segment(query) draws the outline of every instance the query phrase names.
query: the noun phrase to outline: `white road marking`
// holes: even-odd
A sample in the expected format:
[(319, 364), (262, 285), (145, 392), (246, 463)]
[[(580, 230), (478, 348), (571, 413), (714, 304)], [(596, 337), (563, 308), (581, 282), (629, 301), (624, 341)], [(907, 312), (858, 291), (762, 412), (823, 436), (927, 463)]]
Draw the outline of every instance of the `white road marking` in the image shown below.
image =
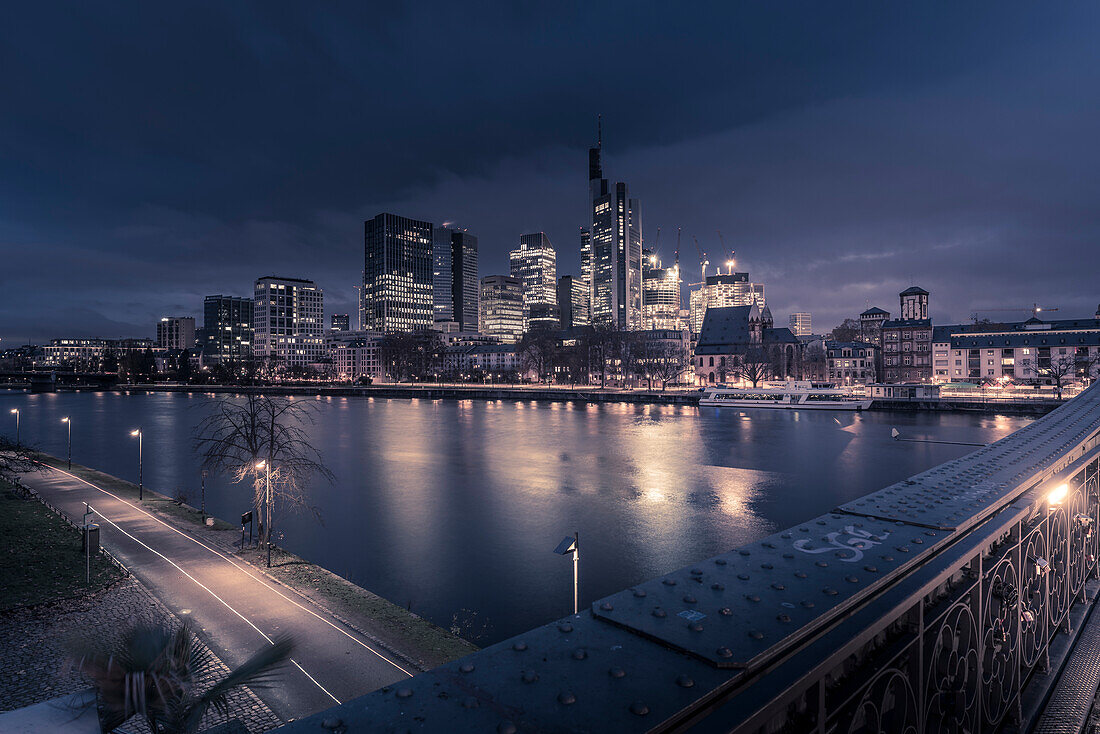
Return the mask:
[(82, 478), (64, 470), (44, 464), (58, 473), (64, 474), (97, 490), (129, 506), (184, 538), (196, 544), (221, 558), (235, 567), (251, 579), (276, 595), (328, 625), (410, 677), (414, 675), (399, 665), (332, 622), (319, 615), (315, 612), (292, 599), (251, 573), (237, 561), (188, 534), (183, 532), (140, 507)]

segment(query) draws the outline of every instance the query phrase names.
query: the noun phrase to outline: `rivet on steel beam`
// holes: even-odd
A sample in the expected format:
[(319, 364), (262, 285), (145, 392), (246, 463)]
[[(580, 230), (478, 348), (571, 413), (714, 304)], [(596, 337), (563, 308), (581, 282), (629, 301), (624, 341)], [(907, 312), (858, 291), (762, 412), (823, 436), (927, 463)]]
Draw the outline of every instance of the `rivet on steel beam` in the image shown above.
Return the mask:
[(845, 580), (851, 583), (856, 583), (859, 581), (858, 577), (857, 577), (853, 575), (845, 576)]
[(688, 594), (683, 597), (684, 602), (689, 604), (693, 604), (697, 603), (697, 599), (692, 595)]
[(727, 563), (726, 559), (720, 558), (719, 558), (715, 560), (715, 564), (721, 566), (727, 565)]
[(676, 684), (681, 687), (686, 688), (691, 688), (694, 684), (694, 680), (686, 675), (681, 675), (676, 678)]
[(791, 618), (786, 614), (777, 614), (777, 620), (784, 623), (790, 622)]
[(770, 570), (774, 568), (773, 564), (768, 563), (764, 563), (759, 567), (766, 570)]
[(792, 559), (795, 557), (793, 553), (786, 552), (788, 553), (784, 553), (782, 557), (785, 559)]
[(626, 673), (621, 667), (616, 666), (609, 668), (608, 673), (610, 677), (618, 679), (625, 677)]
[(460, 672), (465, 673), (469, 673), (474, 671), (475, 667), (473, 663), (467, 662), (462, 664), (459, 668)]
[(733, 612), (729, 607), (724, 607), (719, 610), (719, 614), (723, 616), (732, 616)]
[(518, 730), (514, 723), (510, 721), (503, 721), (498, 726), (496, 730), (498, 734), (515, 734)]
[(335, 732), (344, 728), (344, 725), (342, 719), (335, 717), (329, 717), (322, 720), (321, 727), (324, 729)]
[(773, 583), (772, 585), (771, 583), (771, 588), (775, 589), (780, 591), (785, 590), (785, 586), (783, 584), (777, 583)]
[(805, 572), (799, 571), (794, 573), (795, 578), (803, 579), (807, 578), (807, 574)]
[(760, 597), (754, 594), (750, 594), (745, 597), (748, 601), (754, 602), (758, 602), (760, 601)]
[(689, 622), (687, 626), (689, 630), (696, 632), (700, 632), (704, 629), (702, 624), (697, 621), (695, 622)]
[(764, 638), (764, 634), (758, 630), (749, 630), (748, 634), (751, 638), (759, 640)]
[(630, 705), (629, 709), (633, 714), (641, 716), (647, 715), (649, 713), (649, 709), (647, 705), (639, 701), (635, 701)]
[(863, 567), (866, 571), (874, 573), (877, 572), (877, 567), (876, 567), (872, 565), (867, 565)]
[(669, 586), (673, 586), (677, 583), (675, 579), (670, 578), (667, 578), (663, 579), (662, 583)]
[(413, 690), (409, 688), (405, 687), (397, 689), (395, 694), (397, 698), (410, 698), (413, 694)]
[(521, 680), (523, 683), (530, 684), (538, 681), (539, 677), (537, 673), (533, 670), (524, 670), (521, 674)]
[(747, 556), (751, 555), (750, 551), (742, 549), (737, 552), (742, 556)]
[(711, 589), (713, 590), (720, 591), (725, 589), (724, 585), (720, 583), (714, 583), (711, 585)]
[(694, 576), (699, 576), (703, 574), (702, 570), (698, 568), (695, 568), (691, 569), (690, 574)]
[(727, 647), (719, 647), (716, 651), (716, 656), (724, 658), (729, 658), (733, 656), (733, 652)]
[(667, 616), (667, 614), (661, 607), (655, 607), (652, 612), (652, 616), (659, 618), (663, 618)]
[(600, 609), (606, 611), (613, 611), (613, 605), (609, 601), (605, 601), (600, 604)]
[(647, 593), (644, 589), (636, 588), (632, 591), (635, 598), (642, 598), (646, 597)]
[(578, 648), (573, 651), (572, 657), (577, 660), (585, 660), (588, 656), (587, 650), (583, 648)]
[(769, 542), (762, 542), (761, 545), (766, 548), (773, 549), (776, 547), (773, 543)]
[(517, 641), (512, 646), (513, 650), (518, 651), (526, 651), (528, 648), (527, 644), (523, 641)]
[(812, 608), (815, 606), (814, 603), (808, 600), (804, 600), (799, 603), (805, 608)]
[(573, 631), (573, 625), (567, 622), (563, 622), (558, 625), (559, 631), (563, 633), (569, 633)]
[(749, 580), (749, 575), (747, 574), (741, 573), (743, 574), (738, 574), (737, 578), (741, 580)]
[(828, 566), (828, 563), (824, 561), (819, 561), (815, 562), (815, 565), (819, 567), (824, 568)]
[(463, 708), (470, 709), (476, 708), (479, 706), (479, 702), (477, 698), (473, 696), (469, 696), (464, 699), (462, 704)]
[(566, 691), (560, 692), (557, 698), (558, 702), (564, 705), (570, 705), (576, 702), (576, 697), (572, 692)]
[(836, 590), (829, 587), (826, 587), (822, 589), (824, 594), (834, 596), (838, 594)]

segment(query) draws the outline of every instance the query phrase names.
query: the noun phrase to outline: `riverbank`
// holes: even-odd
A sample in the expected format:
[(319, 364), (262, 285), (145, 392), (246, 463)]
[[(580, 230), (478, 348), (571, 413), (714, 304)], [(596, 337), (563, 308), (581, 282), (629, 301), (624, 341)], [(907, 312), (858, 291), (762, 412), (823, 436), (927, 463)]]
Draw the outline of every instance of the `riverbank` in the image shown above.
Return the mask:
[[(478, 650), (476, 646), (404, 608), (350, 582), (325, 568), (281, 549), (274, 551), (272, 568), (266, 568), (266, 555), (253, 547), (240, 548), (240, 526), (213, 517), (213, 525), (204, 524), (202, 511), (191, 504), (200, 498), (190, 497), (172, 498), (144, 486), (141, 507), (177, 529), (237, 558), (276, 583), (289, 588), (313, 602), (320, 612), (347, 626), (416, 668), (428, 669)], [(139, 489), (137, 485), (109, 474), (75, 463), (69, 471), (65, 460), (46, 454), (38, 454), (39, 460), (52, 467), (64, 470), (118, 496), (128, 502), (138, 504)]]
[[(698, 406), (702, 394), (695, 388), (672, 390), (636, 390), (592, 387), (579, 387), (450, 385), (294, 386), (173, 385), (168, 384), (137, 384), (110, 388), (90, 387), (62, 388), (67, 391), (156, 392), (214, 394), (258, 394), (396, 399), (569, 402), (596, 404), (617, 403)], [(978, 398), (948, 398), (933, 400), (874, 400), (868, 410), (918, 412), (929, 411), (983, 413), (1007, 415), (1041, 416), (1063, 404), (1057, 400)]]

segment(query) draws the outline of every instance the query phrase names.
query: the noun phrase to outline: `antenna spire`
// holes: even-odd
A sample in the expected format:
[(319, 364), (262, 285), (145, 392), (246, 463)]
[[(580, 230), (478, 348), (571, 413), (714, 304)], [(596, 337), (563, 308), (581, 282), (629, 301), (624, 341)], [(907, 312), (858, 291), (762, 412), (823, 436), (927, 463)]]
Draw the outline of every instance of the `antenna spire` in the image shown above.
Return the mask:
[(597, 147), (602, 149), (602, 113), (598, 113), (597, 120), (598, 130), (597, 143)]

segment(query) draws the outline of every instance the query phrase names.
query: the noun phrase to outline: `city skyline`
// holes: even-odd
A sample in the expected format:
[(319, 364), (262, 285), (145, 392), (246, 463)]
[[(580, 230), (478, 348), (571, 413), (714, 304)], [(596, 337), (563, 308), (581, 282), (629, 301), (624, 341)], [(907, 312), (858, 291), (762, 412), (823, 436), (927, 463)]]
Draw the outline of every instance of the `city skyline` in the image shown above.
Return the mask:
[[(609, 52), (638, 53), (647, 88), (587, 79), (586, 65), (572, 58), (565, 27), (587, 35), (603, 10), (547, 15), (527, 9), (491, 19), (446, 9), (399, 12), (385, 19), (387, 45), (430, 14), (444, 15), (479, 38), (492, 36), (494, 53), (536, 37), (554, 40), (546, 52), (558, 70), (535, 75), (526, 62), (500, 70), (493, 54), (470, 54), (453, 62), (464, 79), (492, 72), (498, 89), (555, 111), (527, 120), (497, 114), (499, 104), (456, 76), (447, 87), (477, 123), (429, 124), (432, 101), (415, 124), (360, 126), (369, 104), (336, 105), (366, 77), (381, 75), (395, 102), (433, 96), (434, 56), (410, 71), (382, 56), (347, 46), (357, 32), (369, 38), (369, 17), (351, 8), (320, 14), (289, 6), (217, 12), (200, 21), (182, 11), (78, 12), (58, 19), (28, 6), (3, 35), (17, 71), (0, 83), (13, 111), (0, 124), (9, 152), (0, 164), (6, 207), (0, 211), (0, 245), (8, 262), (0, 323), (4, 348), (58, 336), (151, 337), (149, 324), (167, 315), (200, 317), (206, 294), (248, 295), (254, 278), (271, 273), (313, 280), (326, 292), (327, 310), (354, 313), (363, 221), (380, 212), (467, 228), (479, 237), (480, 277), (508, 273), (507, 254), (521, 233), (544, 231), (559, 247), (558, 275), (581, 275), (576, 229), (589, 223), (582, 173), (602, 112), (604, 168), (643, 202), (643, 246), (653, 246), (660, 226), (659, 257), (673, 261), (673, 228), (683, 227), (680, 260), (685, 273), (696, 271), (692, 237), (723, 261), (720, 229), (738, 265), (766, 284), (777, 317), (809, 310), (820, 332), (916, 283), (937, 293), (932, 315), (938, 322), (964, 322), (978, 308), (1041, 305), (1090, 314), (1097, 299), (1084, 267), (1100, 228), (1091, 206), (1098, 190), (1094, 149), (1096, 50), (1089, 39), (1098, 9), (1068, 5), (1057, 14), (993, 4), (964, 8), (803, 10), (798, 23), (767, 10), (702, 8), (688, 20), (642, 6), (626, 27), (602, 39)], [(201, 90), (181, 115), (177, 67), (195, 74)], [(815, 22), (837, 29), (856, 16), (865, 20), (826, 39), (814, 35)], [(260, 81), (234, 101), (247, 72)], [(212, 62), (193, 64), (197, 47), (208, 47)], [(309, 111), (277, 122), (289, 103)], [(302, 69), (279, 99), (288, 68)], [(145, 33), (175, 22), (173, 34)]]

